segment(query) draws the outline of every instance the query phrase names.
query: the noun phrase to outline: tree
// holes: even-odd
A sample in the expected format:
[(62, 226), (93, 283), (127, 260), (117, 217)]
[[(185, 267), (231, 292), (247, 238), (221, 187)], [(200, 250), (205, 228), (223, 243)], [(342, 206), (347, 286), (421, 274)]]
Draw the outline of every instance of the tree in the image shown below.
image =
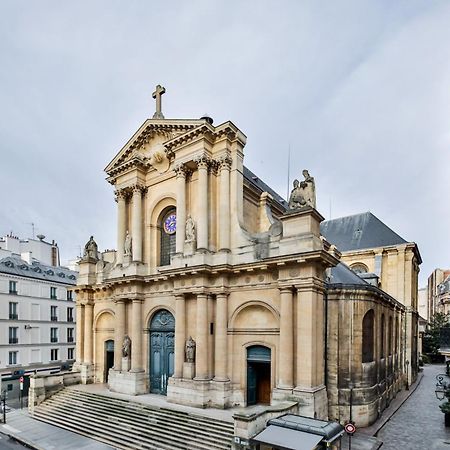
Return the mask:
[(432, 316), (430, 320), (423, 338), (423, 353), (431, 356), (435, 356), (439, 355), (439, 349), (441, 345), (440, 341), (441, 335), (441, 328), (450, 326), (449, 319), (449, 315), (441, 312), (437, 312)]

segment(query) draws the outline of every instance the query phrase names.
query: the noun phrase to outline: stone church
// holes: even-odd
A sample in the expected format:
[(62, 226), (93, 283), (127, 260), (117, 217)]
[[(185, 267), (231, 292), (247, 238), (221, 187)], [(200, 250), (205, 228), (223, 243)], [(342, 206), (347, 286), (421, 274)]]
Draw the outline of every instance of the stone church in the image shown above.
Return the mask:
[(106, 167), (107, 181), (114, 187), (117, 206), (117, 250), (99, 253), (93, 237), (86, 245), (77, 285), (77, 352), (74, 370), (80, 371), (84, 383), (106, 383), (112, 391), (138, 395), (150, 392), (166, 396), (169, 402), (200, 407), (226, 408), (238, 405), (275, 404), (284, 400), (297, 401), (301, 415), (342, 421), (348, 419), (350, 401), (353, 405), (353, 419), (362, 426), (372, 422), (407, 381), (415, 376), (417, 356), (414, 352), (414, 303), (417, 299), (417, 276), (420, 257), (415, 243), (377, 241), (375, 236), (370, 247), (353, 247), (337, 241), (351, 228), (326, 222), (316, 208), (314, 178), (305, 170), (301, 182), (296, 180), (288, 203), (243, 165), (246, 136), (231, 121), (215, 126), (212, 119), (165, 119), (161, 109), (161, 95), (166, 91), (159, 85), (155, 91), (156, 111), (152, 119), (146, 120)]

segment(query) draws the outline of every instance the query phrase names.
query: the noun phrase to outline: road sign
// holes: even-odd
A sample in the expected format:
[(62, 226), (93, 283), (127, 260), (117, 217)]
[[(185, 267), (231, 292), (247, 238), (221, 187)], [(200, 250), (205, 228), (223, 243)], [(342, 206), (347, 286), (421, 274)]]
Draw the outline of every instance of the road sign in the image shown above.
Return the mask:
[(347, 433), (347, 434), (351, 435), (355, 433), (356, 429), (355, 425), (351, 423), (347, 423), (344, 428)]
[(24, 378), (22, 375), (19, 380), (20, 383), (23, 383), (24, 382)]

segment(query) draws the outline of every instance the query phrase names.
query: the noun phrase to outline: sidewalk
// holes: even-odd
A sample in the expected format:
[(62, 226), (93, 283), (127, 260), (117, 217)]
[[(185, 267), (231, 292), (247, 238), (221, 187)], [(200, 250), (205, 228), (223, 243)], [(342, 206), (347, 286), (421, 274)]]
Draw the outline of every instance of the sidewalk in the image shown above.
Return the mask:
[(102, 443), (71, 432), (61, 428), (50, 425), (34, 419), (29, 416), (27, 410), (13, 410), (7, 414), (7, 424), (0, 424), (0, 431), (21, 443), (35, 450), (68, 450), (72, 449), (83, 450), (114, 450), (114, 448)]

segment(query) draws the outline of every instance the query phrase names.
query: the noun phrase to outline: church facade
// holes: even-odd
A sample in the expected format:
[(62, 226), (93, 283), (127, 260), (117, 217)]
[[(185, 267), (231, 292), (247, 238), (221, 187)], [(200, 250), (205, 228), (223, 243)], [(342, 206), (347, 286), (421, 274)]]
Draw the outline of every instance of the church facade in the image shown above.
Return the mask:
[(286, 400), (298, 401), (300, 415), (343, 420), (348, 418), (350, 401), (354, 404), (354, 420), (363, 425), (371, 423), (404, 383), (406, 307), (379, 288), (358, 276), (342, 263), (340, 251), (322, 236), (320, 225), (324, 219), (316, 209), (314, 180), (306, 170), (303, 181), (296, 184), (288, 204), (243, 165), (246, 137), (232, 122), (215, 126), (208, 116), (197, 120), (165, 119), (161, 111), (161, 86), (155, 92), (157, 110), (153, 118), (146, 120), (105, 169), (110, 183), (114, 186), (117, 205), (117, 251), (98, 254), (95, 242), (89, 241), (81, 262), (77, 288), (77, 351), (75, 369), (81, 372), (83, 382), (108, 383), (110, 390), (136, 395), (150, 392), (167, 396), (168, 401), (192, 406), (225, 408), (237, 405), (272, 404)]

